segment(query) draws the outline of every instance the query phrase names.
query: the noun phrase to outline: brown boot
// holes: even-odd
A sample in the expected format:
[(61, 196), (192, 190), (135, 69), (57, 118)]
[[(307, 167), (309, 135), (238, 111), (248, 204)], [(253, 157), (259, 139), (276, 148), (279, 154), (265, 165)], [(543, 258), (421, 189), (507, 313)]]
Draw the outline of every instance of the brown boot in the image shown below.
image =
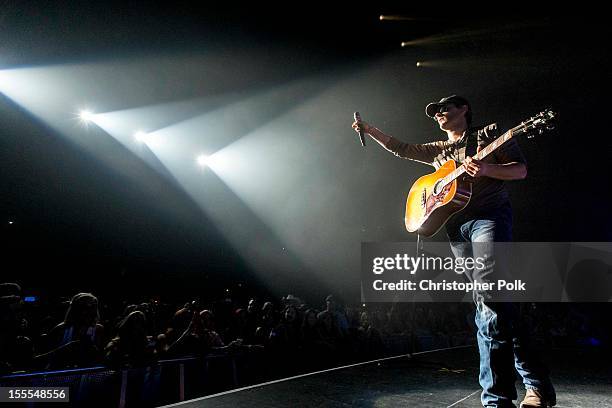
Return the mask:
[(520, 404), (520, 408), (546, 408), (554, 406), (554, 402), (549, 401), (537, 390), (531, 389), (527, 389), (526, 394), (523, 400)]

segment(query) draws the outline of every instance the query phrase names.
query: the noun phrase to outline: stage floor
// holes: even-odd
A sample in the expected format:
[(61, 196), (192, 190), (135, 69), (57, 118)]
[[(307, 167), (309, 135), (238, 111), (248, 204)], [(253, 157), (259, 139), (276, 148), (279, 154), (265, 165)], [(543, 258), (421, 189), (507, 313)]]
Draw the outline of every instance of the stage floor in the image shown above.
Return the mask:
[[(461, 407), (480, 407), (480, 389), (478, 383), (478, 355), (476, 347), (470, 347), (416, 354), (411, 357), (402, 357), (299, 376), (209, 396), (167, 406), (186, 408), (213, 407), (235, 408), (242, 407)], [(609, 357), (597, 350), (582, 351), (570, 350), (553, 350), (543, 356), (551, 369), (553, 382), (557, 390), (557, 408), (579, 407), (612, 407), (612, 370)], [(525, 393), (520, 384), (516, 383), (520, 402)]]

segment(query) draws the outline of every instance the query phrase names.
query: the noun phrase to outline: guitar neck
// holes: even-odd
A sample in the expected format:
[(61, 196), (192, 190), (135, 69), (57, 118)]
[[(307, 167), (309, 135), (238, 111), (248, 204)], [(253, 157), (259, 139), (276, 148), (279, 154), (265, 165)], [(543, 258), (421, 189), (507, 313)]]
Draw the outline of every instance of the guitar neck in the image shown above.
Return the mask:
[[(515, 132), (522, 128), (522, 125), (520, 125), (507, 131), (496, 139), (475, 155), (472, 157), (476, 160), (481, 160), (493, 152), (502, 145), (513, 137)], [(465, 168), (462, 164), (452, 172), (443, 178), (443, 185), (447, 185), (465, 173)]]

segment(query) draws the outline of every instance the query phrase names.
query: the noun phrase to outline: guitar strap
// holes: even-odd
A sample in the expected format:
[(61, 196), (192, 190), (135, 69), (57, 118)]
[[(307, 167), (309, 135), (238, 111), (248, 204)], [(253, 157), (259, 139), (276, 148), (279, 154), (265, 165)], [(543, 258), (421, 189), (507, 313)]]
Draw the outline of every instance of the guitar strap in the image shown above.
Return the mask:
[(468, 131), (466, 143), (465, 155), (464, 155), (463, 159), (464, 161), (467, 156), (472, 157), (477, 153), (478, 131), (474, 131), (473, 129), (468, 129)]
[[(472, 157), (477, 154), (478, 137), (479, 131), (475, 131), (473, 128), (467, 129), (467, 133), (466, 146), (461, 162), (465, 161), (466, 156)], [(474, 182), (474, 178), (466, 174), (462, 176), (463, 180), (472, 183)]]

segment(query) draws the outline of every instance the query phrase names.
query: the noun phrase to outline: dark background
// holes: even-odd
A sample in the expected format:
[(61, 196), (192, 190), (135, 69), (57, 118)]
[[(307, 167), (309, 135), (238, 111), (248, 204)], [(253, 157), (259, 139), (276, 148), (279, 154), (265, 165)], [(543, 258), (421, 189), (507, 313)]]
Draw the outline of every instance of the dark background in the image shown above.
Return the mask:
[[(552, 15), (540, 12), (486, 16), (441, 6), (431, 13), (384, 5), (337, 9), (309, 4), (290, 4), (271, 10), (234, 4), (221, 10), (188, 3), (77, 3), (58, 1), (44, 5), (4, 2), (0, 10), (0, 69), (147, 56), (162, 52), (199, 52), (213, 50), (230, 54), (237, 48), (251, 48), (255, 57), (238, 70), (245, 73), (214, 88), (219, 93), (249, 88), (263, 88), (313, 74), (337, 75), (364, 66), (374, 67), (374, 74), (358, 78), (353, 87), (354, 100), (342, 101), (346, 109), (329, 115), (342, 115), (350, 129), (350, 112), (358, 109), (374, 124), (401, 139), (421, 142), (441, 137), (422, 113), (424, 104), (455, 92), (471, 99), (478, 121), (493, 118), (505, 129), (549, 106), (559, 112), (558, 128), (544, 137), (520, 142), (529, 163), (529, 179), (509, 185), (515, 212), (515, 239), (522, 241), (611, 241), (612, 229), (609, 201), (611, 143), (608, 134), (609, 28), (603, 17), (594, 14)], [(147, 190), (118, 175), (112, 168), (90, 157), (4, 95), (0, 93), (0, 210), (3, 281), (19, 281), (28, 292), (42, 294), (88, 290), (98, 293), (181, 296), (187, 293), (215, 296), (226, 287), (234, 291), (271, 291), (275, 297), (291, 292), (318, 299), (328, 292), (340, 292), (346, 302), (359, 302), (357, 273), (346, 270), (329, 270), (323, 284), (307, 271), (277, 272), (278, 290), (263, 284), (248, 262), (229, 245), (218, 228), (195, 208), (186, 195), (135, 158), (133, 171), (148, 183), (154, 183), (194, 222), (180, 223), (164, 212)], [(354, 162), (355, 168), (345, 170), (353, 189), (347, 192), (356, 205), (348, 210), (362, 223), (348, 239), (353, 247), (363, 241), (403, 241), (416, 239), (404, 232), (400, 216), (405, 194), (414, 178), (429, 171), (426, 167), (394, 160), (371, 141), (365, 154), (349, 131), (315, 141), (322, 155), (339, 146), (328, 143), (329, 138), (343, 138), (342, 149), (338, 149), (336, 167)], [(400, 42), (453, 32), (475, 33), (499, 26), (508, 29), (414, 49), (400, 48)], [(415, 61), (446, 60), (443, 67), (430, 69), (415, 83)], [(414, 21), (380, 23), (379, 14), (415, 15)], [(128, 159), (130, 154), (115, 146), (109, 153)], [(273, 68), (260, 71), (258, 53)], [(344, 223), (330, 219), (327, 227), (342, 230)], [(287, 50), (288, 61), (272, 50)], [(117, 91), (117, 104), (125, 97)], [(440, 233), (433, 239), (445, 240)]]

